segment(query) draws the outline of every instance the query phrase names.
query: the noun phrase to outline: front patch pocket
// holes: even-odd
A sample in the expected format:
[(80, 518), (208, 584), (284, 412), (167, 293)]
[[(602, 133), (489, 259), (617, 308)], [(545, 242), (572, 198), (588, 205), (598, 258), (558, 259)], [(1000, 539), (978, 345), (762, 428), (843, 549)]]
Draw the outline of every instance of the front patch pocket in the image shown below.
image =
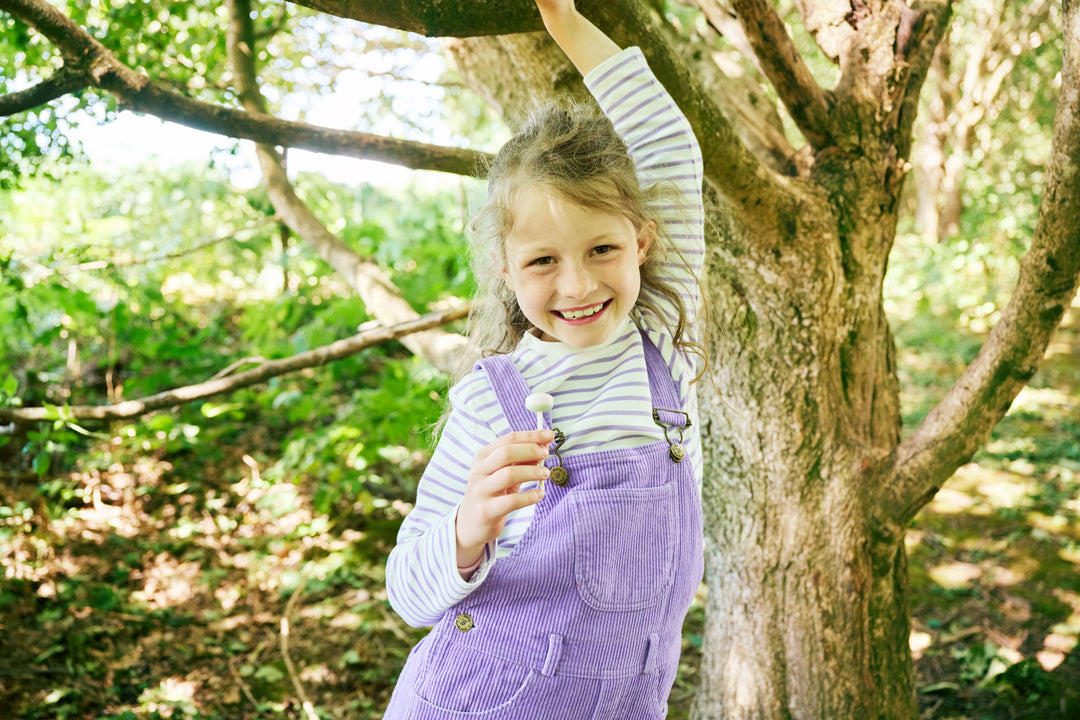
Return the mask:
[(511, 717), (502, 713), (515, 709), (520, 712), (522, 708), (516, 707), (537, 675), (528, 667), (480, 652), (458, 647), (452, 642), (445, 642), (429, 656), (417, 693), (421, 706), (427, 708), (422, 717), (442, 717), (442, 713), (458, 717), (489, 717), (494, 718)]
[(676, 488), (673, 482), (657, 488), (625, 488), (575, 491), (568, 494), (563, 502), (570, 502), (574, 542), (574, 573), (579, 593), (585, 603), (595, 609), (609, 612), (639, 610), (653, 606), (660, 600), (672, 582), (677, 530), (676, 517)]

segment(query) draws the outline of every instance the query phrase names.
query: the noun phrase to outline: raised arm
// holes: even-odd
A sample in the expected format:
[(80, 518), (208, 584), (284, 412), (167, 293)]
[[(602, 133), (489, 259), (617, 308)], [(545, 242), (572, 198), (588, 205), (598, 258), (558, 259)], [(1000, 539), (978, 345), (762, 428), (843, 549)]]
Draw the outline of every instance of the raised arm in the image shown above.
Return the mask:
[[(691, 127), (671, 96), (654, 76), (638, 48), (629, 48), (599, 65), (585, 77), (586, 84), (628, 148), (643, 188), (657, 187), (663, 191), (648, 207), (652, 215), (660, 223), (664, 240), (669, 252), (658, 261), (658, 268), (668, 287), (680, 295), (689, 321), (687, 339), (700, 342), (701, 326), (694, 322), (701, 297), (698, 280), (704, 261), (702, 186), (703, 165), (700, 149)], [(674, 316), (675, 306), (655, 288), (643, 287), (641, 296), (669, 320)]]
[(583, 76), (607, 59), (618, 53), (622, 49), (603, 32), (577, 11), (574, 0), (535, 0), (548, 32)]

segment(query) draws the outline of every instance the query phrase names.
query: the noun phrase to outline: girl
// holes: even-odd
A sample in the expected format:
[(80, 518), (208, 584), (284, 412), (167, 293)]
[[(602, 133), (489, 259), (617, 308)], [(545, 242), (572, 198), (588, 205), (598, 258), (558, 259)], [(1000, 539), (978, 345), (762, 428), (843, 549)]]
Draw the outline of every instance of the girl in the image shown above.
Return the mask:
[[(385, 715), (386, 719), (662, 719), (678, 664), (682, 621), (702, 576), (700, 489), (701, 469), (695, 398), (690, 386), (705, 365), (693, 322), (701, 295), (696, 276), (703, 259), (700, 151), (688, 123), (650, 72), (638, 48), (621, 49), (578, 13), (572, 0), (536, 0), (546, 27), (577, 67), (608, 119), (551, 109), (530, 121), (498, 154), (489, 174), (488, 203), (473, 223), (478, 278), (488, 271), (488, 304), (473, 321), (472, 340), (486, 356), (450, 391), (451, 411), (386, 569), (390, 603), (409, 624), (436, 627), (410, 654)], [(555, 397), (540, 430), (524, 399), (533, 392)]]

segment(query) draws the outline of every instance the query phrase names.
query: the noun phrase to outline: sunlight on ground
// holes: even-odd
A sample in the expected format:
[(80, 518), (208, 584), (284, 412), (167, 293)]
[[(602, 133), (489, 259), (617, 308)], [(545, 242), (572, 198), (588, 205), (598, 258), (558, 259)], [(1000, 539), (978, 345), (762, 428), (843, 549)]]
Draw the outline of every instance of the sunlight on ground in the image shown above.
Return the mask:
[(197, 713), (198, 709), (195, 703), (195, 695), (199, 688), (198, 683), (179, 677), (169, 677), (162, 681), (158, 687), (146, 690), (140, 697), (140, 702), (148, 712), (158, 712), (167, 717), (173, 716), (176, 710), (180, 710), (185, 715)]
[(1019, 461), (1010, 466), (1010, 472), (985, 468), (975, 463), (969, 463), (961, 467), (927, 506), (928, 511), (941, 514), (973, 513), (985, 515), (996, 509), (1018, 507), (1026, 497), (1032, 493), (1037, 481), (1029, 475), (1034, 469), (1030, 464)]
[(142, 590), (132, 593), (132, 599), (145, 603), (149, 608), (160, 609), (178, 606), (188, 602), (194, 598), (202, 567), (197, 562), (181, 562), (169, 554), (159, 553), (144, 569), (145, 584)]
[[(905, 538), (915, 599), (909, 645), (920, 676), (920, 704), (924, 718), (1005, 718), (1003, 706), (1015, 702), (1017, 707), (1051, 695), (1054, 682), (1075, 687), (1080, 619), (1080, 443), (1080, 371), (1077, 327), (1080, 314), (1073, 312), (1070, 326), (1056, 334), (1039, 374), (1021, 391), (986, 445), (952, 476), (916, 519)], [(946, 368), (938, 356), (919, 357), (906, 352), (902, 362), (913, 381), (905, 412), (926, 413), (936, 400), (928, 401), (924, 387), (939, 386), (942, 393), (963, 367)]]
[(983, 572), (979, 566), (971, 563), (959, 562), (952, 562), (936, 566), (927, 571), (931, 578), (941, 587), (949, 589), (956, 589), (968, 586), (974, 580), (982, 576)]

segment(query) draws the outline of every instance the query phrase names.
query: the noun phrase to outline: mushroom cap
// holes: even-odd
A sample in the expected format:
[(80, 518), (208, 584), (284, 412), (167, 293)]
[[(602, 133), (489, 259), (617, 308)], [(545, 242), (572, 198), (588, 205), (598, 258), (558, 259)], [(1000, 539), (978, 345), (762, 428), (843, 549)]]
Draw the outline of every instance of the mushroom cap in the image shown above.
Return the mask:
[(528, 410), (532, 412), (546, 412), (552, 409), (554, 402), (554, 398), (549, 393), (534, 393), (527, 396), (525, 400), (525, 405)]

